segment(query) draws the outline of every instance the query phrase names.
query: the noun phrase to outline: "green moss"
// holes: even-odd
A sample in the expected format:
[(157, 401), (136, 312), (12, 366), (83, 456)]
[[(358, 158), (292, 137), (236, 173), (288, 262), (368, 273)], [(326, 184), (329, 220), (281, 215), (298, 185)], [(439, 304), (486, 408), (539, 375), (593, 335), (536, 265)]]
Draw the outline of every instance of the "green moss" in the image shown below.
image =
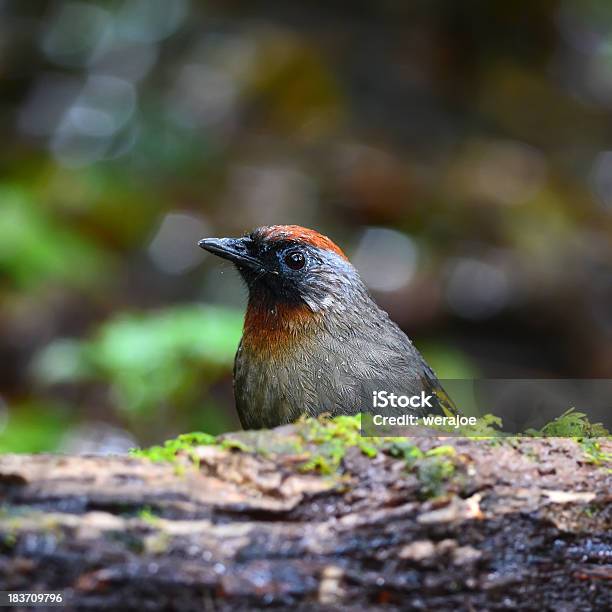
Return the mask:
[(601, 511), (601, 508), (598, 507), (593, 505), (587, 505), (582, 508), (582, 513), (588, 518), (593, 518), (597, 516)]
[(424, 452), (408, 440), (404, 439), (394, 439), (388, 451), (390, 455), (404, 459), (408, 470), (416, 474), (421, 484), (421, 492), (424, 497), (430, 497), (440, 495), (444, 489), (444, 485), (455, 475), (456, 466), (453, 460), (457, 453), (455, 448), (449, 445), (441, 445)]
[(311, 450), (309, 459), (300, 467), (304, 471), (318, 471), (324, 474), (332, 474), (337, 472), (348, 448), (356, 447), (365, 455), (372, 458), (382, 453), (396, 457), (405, 461), (407, 471), (415, 473), (422, 486), (421, 493), (425, 498), (442, 494), (445, 484), (456, 474), (456, 465), (454, 461), (456, 454), (455, 447), (448, 445), (441, 445), (424, 452), (409, 439), (393, 437), (369, 438), (360, 436), (360, 415), (336, 417), (332, 419), (309, 419), (304, 422), (305, 427), (301, 432), (306, 447), (315, 446), (316, 450)]
[(140, 520), (153, 526), (158, 525), (159, 521), (159, 516), (155, 514), (150, 506), (145, 506), (139, 510), (137, 515)]
[(296, 457), (299, 470), (303, 472), (317, 472), (323, 475), (333, 475), (341, 473), (341, 465), (349, 448), (356, 448), (365, 456), (372, 459), (383, 453), (404, 460), (407, 471), (414, 473), (422, 484), (424, 496), (438, 495), (442, 491), (444, 483), (456, 473), (455, 448), (449, 445), (441, 445), (424, 452), (408, 438), (386, 437), (373, 438), (361, 436), (361, 415), (349, 416), (305, 418), (297, 422), (293, 430), (280, 432), (271, 431), (245, 432), (238, 435), (231, 434), (217, 437), (202, 433), (183, 434), (175, 439), (166, 441), (163, 445), (141, 450), (131, 450), (133, 456), (146, 458), (153, 461), (173, 462), (179, 468), (184, 469), (184, 464), (178, 462), (179, 456), (187, 456), (195, 465), (199, 463), (194, 448), (203, 445), (216, 445), (221, 448), (239, 452), (254, 453), (263, 456), (283, 455)]
[(610, 432), (600, 423), (590, 423), (585, 413), (575, 411), (575, 408), (571, 408), (564, 413), (538, 430), (532, 429), (527, 430), (526, 434), (530, 436), (557, 437), (603, 437), (610, 436)]
[(388, 453), (393, 456), (404, 460), (409, 468), (415, 466), (418, 461), (424, 458), (425, 454), (422, 450), (407, 439), (397, 438), (393, 438), (389, 447)]
[(146, 449), (130, 449), (130, 456), (145, 458), (155, 462), (175, 462), (180, 454), (187, 454), (197, 464), (197, 457), (192, 453), (195, 447), (215, 444), (218, 441), (216, 437), (206, 433), (200, 432), (191, 432), (193, 433), (182, 434), (175, 438), (167, 441), (161, 446), (153, 446)]
[(424, 497), (432, 497), (440, 495), (444, 492), (444, 485), (454, 476), (456, 468), (454, 463), (447, 459), (441, 459), (440, 456), (434, 455), (426, 457), (418, 463), (416, 469), (417, 476), (421, 484), (421, 492)]
[(612, 473), (612, 453), (603, 450), (599, 441), (595, 439), (585, 438), (578, 441), (585, 455), (587, 462), (595, 465), (604, 467), (609, 473)]
[(456, 450), (453, 446), (447, 445), (440, 445), (442, 446), (435, 447), (426, 452), (427, 457), (452, 456), (456, 456)]
[(362, 437), (360, 432), (361, 428), (360, 415), (354, 416), (339, 416), (331, 419), (324, 417), (302, 420), (299, 429), (299, 434), (303, 440), (306, 451), (310, 456), (301, 466), (302, 471), (316, 470), (326, 474), (330, 474), (338, 470), (348, 448), (357, 447), (365, 455), (371, 458), (377, 456), (381, 446), (378, 439)]
[(468, 426), (460, 429), (460, 434), (467, 437), (476, 438), (501, 437), (507, 435), (501, 430), (502, 426), (502, 419), (496, 415), (490, 414), (486, 414), (479, 417), (476, 425), (472, 426)]

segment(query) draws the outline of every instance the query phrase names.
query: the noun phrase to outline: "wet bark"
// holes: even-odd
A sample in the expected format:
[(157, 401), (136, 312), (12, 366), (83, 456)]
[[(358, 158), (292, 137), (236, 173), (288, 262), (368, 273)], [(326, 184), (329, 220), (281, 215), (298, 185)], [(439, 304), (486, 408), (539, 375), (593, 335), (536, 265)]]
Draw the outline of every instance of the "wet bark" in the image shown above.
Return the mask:
[[(608, 610), (612, 594), (611, 475), (606, 466), (590, 464), (580, 446), (572, 440), (528, 440), (505, 444), (468, 440), (455, 440), (454, 470), (433, 498), (427, 474), (386, 451), (369, 458), (356, 448), (348, 448), (337, 473), (326, 475), (302, 470), (307, 452), (292, 443), (298, 425), (260, 434), (233, 434), (232, 439), (245, 441), (260, 452), (208, 446), (172, 465), (125, 457), (4, 456), (0, 458), (0, 590), (63, 590), (70, 610), (253, 610), (267, 608), (317, 610)], [(423, 439), (414, 443), (426, 450), (438, 441)], [(609, 440), (601, 446), (612, 451)]]

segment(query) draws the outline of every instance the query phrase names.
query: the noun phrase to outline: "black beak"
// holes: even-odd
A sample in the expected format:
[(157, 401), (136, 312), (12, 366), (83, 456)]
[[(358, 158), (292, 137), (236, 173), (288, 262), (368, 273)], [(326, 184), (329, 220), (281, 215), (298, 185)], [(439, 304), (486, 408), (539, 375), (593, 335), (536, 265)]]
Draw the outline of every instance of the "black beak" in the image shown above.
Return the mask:
[(251, 256), (247, 253), (246, 238), (206, 238), (198, 241), (198, 246), (220, 257), (228, 260), (239, 266), (261, 269), (263, 264), (256, 258)]

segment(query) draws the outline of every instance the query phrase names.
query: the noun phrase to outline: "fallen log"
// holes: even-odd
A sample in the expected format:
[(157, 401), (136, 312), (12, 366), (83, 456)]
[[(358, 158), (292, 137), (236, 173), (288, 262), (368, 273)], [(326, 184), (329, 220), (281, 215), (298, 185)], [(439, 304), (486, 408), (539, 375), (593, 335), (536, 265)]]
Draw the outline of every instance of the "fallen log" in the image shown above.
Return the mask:
[[(609, 468), (572, 439), (473, 440), (421, 438), (372, 446), (319, 425), (306, 422), (269, 431), (228, 434), (212, 443), (175, 449), (171, 461), (155, 462), (145, 457), (100, 456), (8, 455), (0, 457), (0, 591), (62, 591), (68, 610), (254, 610), (266, 608), (317, 610), (608, 610), (612, 599), (612, 476)], [(612, 451), (611, 440), (600, 440), (601, 457)]]

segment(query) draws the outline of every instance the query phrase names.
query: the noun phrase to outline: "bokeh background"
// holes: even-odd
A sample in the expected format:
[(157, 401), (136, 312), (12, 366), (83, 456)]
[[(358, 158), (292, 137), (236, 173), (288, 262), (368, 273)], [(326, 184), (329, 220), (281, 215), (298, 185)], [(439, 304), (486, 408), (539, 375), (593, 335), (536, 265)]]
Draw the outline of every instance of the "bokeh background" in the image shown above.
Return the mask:
[(328, 233), (350, 255), (379, 302), (414, 340), (442, 377), (612, 377), (612, 5), (605, 0), (535, 0), (528, 2), (373, 1), (121, 0), (105, 2), (1, 0), (0, 5), (0, 407), (0, 451), (113, 452), (199, 428), (214, 433), (238, 427), (231, 391), (231, 365), (240, 334), (246, 292), (231, 267), (194, 246), (199, 237), (239, 234), (265, 223), (297, 223)]

